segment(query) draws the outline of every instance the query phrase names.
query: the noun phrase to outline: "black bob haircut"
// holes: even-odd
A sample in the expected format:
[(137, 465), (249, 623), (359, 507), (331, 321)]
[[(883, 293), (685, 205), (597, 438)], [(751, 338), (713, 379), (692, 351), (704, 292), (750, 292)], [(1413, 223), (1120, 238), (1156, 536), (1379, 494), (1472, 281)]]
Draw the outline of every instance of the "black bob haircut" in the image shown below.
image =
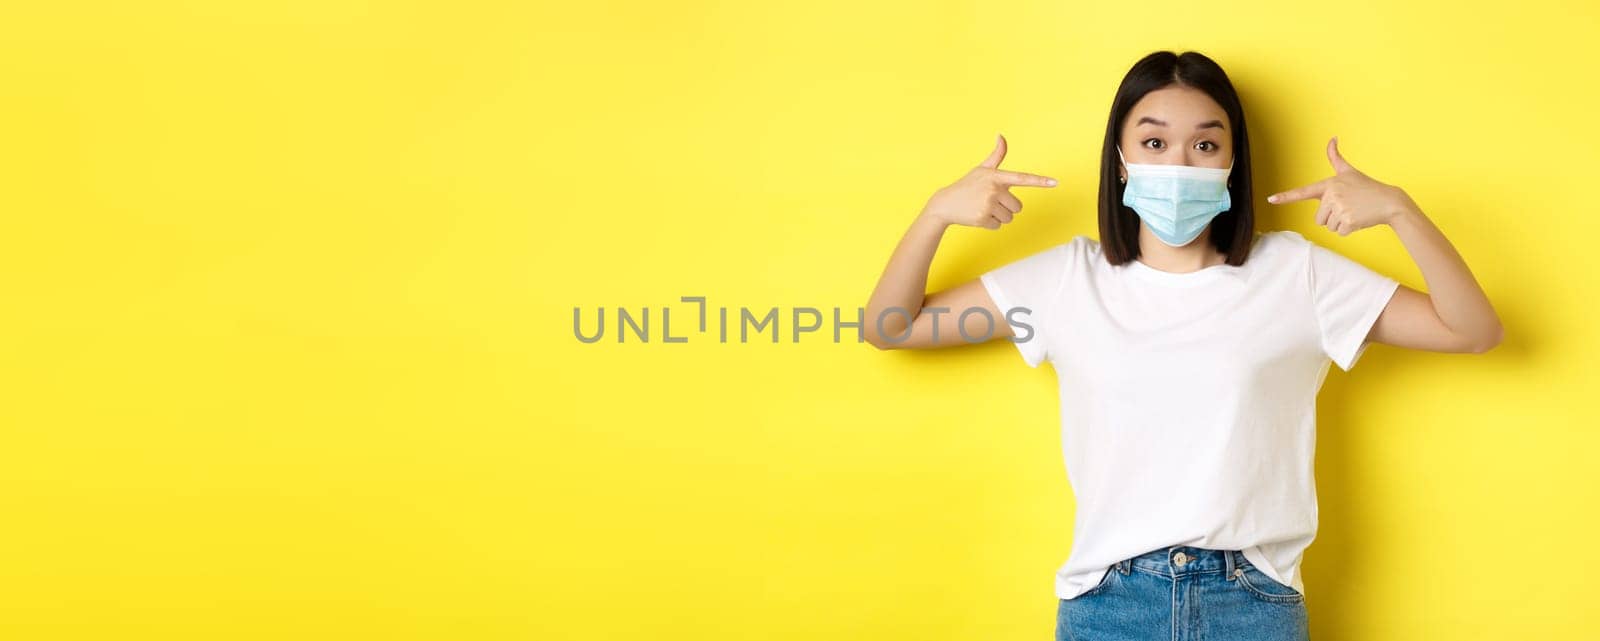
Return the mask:
[(1210, 243), (1219, 251), (1227, 255), (1226, 264), (1241, 266), (1248, 257), (1255, 235), (1252, 198), (1251, 165), (1244, 113), (1236, 92), (1222, 68), (1205, 55), (1191, 51), (1178, 54), (1168, 51), (1159, 51), (1146, 56), (1134, 64), (1125, 76), (1114, 97), (1103, 144), (1098, 217), (1103, 254), (1112, 265), (1121, 265), (1138, 257), (1140, 253), (1138, 240), (1140, 221), (1137, 214), (1122, 203), (1124, 186), (1119, 180), (1117, 146), (1124, 123), (1131, 109), (1149, 92), (1175, 85), (1191, 87), (1209, 95), (1226, 113), (1230, 120), (1234, 155), (1229, 188), (1231, 208), (1215, 217), (1210, 224)]

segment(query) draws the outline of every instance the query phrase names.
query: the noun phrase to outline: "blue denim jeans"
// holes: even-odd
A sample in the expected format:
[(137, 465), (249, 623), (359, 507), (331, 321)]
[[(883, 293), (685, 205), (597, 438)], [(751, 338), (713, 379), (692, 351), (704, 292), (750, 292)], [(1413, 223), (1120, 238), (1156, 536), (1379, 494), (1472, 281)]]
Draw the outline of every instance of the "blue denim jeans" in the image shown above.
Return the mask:
[(1113, 564), (1097, 586), (1070, 599), (1058, 599), (1056, 641), (1201, 641), (1309, 641), (1309, 634), (1304, 595), (1261, 572), (1238, 550), (1217, 550), (1175, 545), (1145, 553)]

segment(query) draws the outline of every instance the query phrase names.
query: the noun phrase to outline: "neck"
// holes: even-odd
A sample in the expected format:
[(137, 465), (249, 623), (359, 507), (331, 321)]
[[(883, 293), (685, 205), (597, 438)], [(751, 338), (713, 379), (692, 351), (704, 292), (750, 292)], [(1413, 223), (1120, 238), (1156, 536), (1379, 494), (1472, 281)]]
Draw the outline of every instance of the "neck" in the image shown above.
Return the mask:
[(1210, 243), (1211, 230), (1209, 226), (1191, 242), (1181, 247), (1173, 247), (1160, 240), (1146, 227), (1141, 224), (1139, 236), (1140, 254), (1139, 260), (1150, 267), (1163, 271), (1178, 273), (1192, 272), (1208, 267), (1225, 263), (1226, 255), (1216, 250)]

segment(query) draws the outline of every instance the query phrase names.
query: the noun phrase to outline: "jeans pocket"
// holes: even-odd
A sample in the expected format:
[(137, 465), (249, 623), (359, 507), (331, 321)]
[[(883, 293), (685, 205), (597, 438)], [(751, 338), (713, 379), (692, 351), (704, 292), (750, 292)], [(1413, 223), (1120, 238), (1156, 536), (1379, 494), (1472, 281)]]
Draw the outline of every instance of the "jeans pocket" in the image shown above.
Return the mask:
[(1258, 599), (1263, 601), (1275, 603), (1299, 603), (1303, 601), (1304, 595), (1292, 587), (1279, 582), (1250, 564), (1244, 564), (1236, 567), (1233, 578), (1235, 583)]
[(1091, 596), (1102, 592), (1110, 586), (1118, 572), (1117, 566), (1114, 564), (1107, 568), (1105, 573), (1097, 585), (1090, 589), (1077, 596)]

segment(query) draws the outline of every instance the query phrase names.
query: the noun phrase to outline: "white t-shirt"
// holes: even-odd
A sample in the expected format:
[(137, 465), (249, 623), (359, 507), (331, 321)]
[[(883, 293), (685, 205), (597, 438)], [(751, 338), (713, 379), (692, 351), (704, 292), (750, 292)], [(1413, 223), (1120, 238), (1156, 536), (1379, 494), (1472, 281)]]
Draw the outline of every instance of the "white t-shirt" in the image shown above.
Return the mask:
[(1289, 231), (1259, 232), (1244, 266), (1218, 265), (1187, 273), (1164, 272), (1136, 260), (1117, 267), (1105, 260), (1099, 242), (1083, 236), (983, 274), (980, 280), (1002, 313), (1021, 306), (1032, 311), (1016, 317), (1034, 328), (1030, 340), (1015, 343), (1030, 367), (1050, 360), (1058, 377), (1065, 467), (1077, 504), (1072, 548), (1054, 583), (1058, 598), (1069, 599), (1097, 585), (1110, 566), (1122, 559), (1175, 545), (1239, 550), (1265, 574), (1305, 594), (1299, 564), (1316, 531), (1318, 514), (1314, 482), (1315, 398), (1332, 362), (1347, 372), (1367, 349), (1366, 335), (1400, 283)]

